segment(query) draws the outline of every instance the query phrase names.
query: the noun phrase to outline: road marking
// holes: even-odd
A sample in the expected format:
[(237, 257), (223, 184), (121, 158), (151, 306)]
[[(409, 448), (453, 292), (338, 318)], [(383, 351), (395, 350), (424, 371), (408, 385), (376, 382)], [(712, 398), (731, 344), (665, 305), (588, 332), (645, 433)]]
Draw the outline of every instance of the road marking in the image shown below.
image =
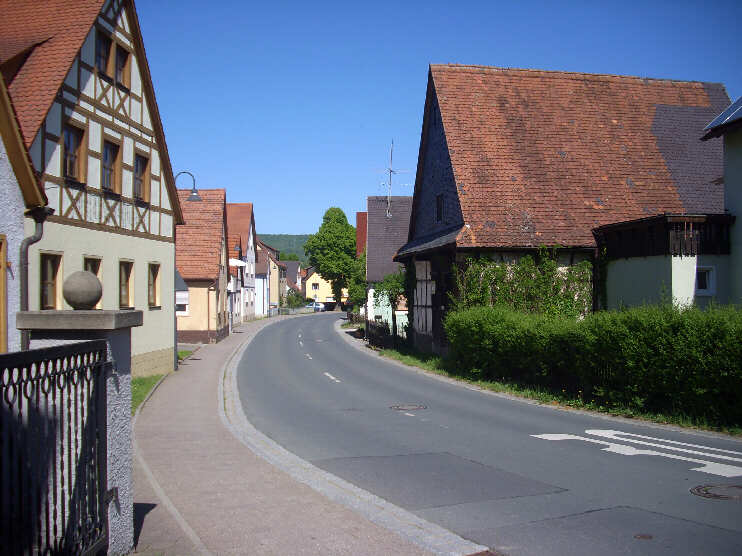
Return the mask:
[(412, 417), (416, 416), (415, 415), (411, 413), (405, 412), (404, 415)]
[(312, 356), (308, 353), (306, 353), (305, 356), (309, 359), (311, 360), (312, 358)]
[(303, 347), (303, 341), (301, 340), (299, 340), (299, 343), (300, 347)]
[[(727, 477), (733, 477), (742, 476), (742, 467), (718, 463), (711, 461), (684, 456), (673, 453), (662, 452), (654, 450), (640, 449), (624, 444), (571, 434), (541, 434), (531, 436), (542, 439), (555, 441), (562, 440), (578, 440), (606, 446), (603, 451), (629, 456), (638, 455), (656, 456), (701, 464), (700, 467), (691, 468), (691, 470)], [(708, 447), (683, 443), (651, 437), (609, 430), (591, 429), (584, 431), (588, 434), (612, 440), (619, 440), (671, 450), (679, 451), (711, 458), (738, 461), (742, 461), (738, 459), (713, 453), (682, 449), (662, 444), (646, 442), (629, 438), (623, 438), (618, 435), (655, 440), (668, 444), (691, 446), (719, 452), (738, 453), (726, 450), (719, 450)]]
[(324, 372), (323, 374), (329, 378), (331, 380), (337, 383), (340, 383), (341, 381), (328, 372)]

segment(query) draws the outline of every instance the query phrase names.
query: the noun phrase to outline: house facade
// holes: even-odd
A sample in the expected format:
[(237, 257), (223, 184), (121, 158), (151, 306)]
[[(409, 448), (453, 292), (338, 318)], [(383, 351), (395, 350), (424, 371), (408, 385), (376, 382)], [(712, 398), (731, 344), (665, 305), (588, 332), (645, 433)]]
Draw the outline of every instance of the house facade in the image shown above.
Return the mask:
[[(306, 270), (306, 276), (302, 283), (302, 295), (307, 299), (312, 299), (316, 302), (320, 302), (326, 304), (332, 304), (327, 309), (334, 308), (336, 301), (333, 294), (331, 282), (325, 279), (318, 273), (314, 267), (308, 267)], [(341, 294), (341, 303), (346, 303), (348, 295), (348, 288), (343, 288)]]
[(723, 86), (719, 84), (619, 76), (472, 66), (434, 65), (430, 66), (408, 240), (395, 257), (415, 273), (417, 282), (412, 309), (413, 340), (420, 349), (445, 350), (443, 318), (448, 306), (448, 293), (453, 288), (451, 268), (472, 256), (484, 256), (508, 263), (544, 247), (558, 247), (560, 266), (595, 258), (596, 243), (591, 231), (601, 226), (664, 214), (723, 214), (725, 197), (721, 183), (722, 157), (720, 145), (698, 145), (696, 139), (704, 125), (729, 102)]
[(269, 314), (270, 302), (270, 267), (268, 259), (267, 251), (263, 250), (257, 250), (255, 283), (256, 297), (255, 313), (256, 317), (266, 316)]
[[(175, 225), (183, 221), (138, 22), (132, 1), (110, 0), (71, 5), (59, 0), (42, 3), (10, 3), (4, 6), (0, 25), (2, 72), (15, 107), (23, 138), (54, 214), (48, 218), (42, 239), (29, 249), (29, 310), (70, 309), (60, 295), (63, 281), (75, 271), (87, 270), (97, 275), (104, 287), (99, 309), (138, 308), (144, 311), (144, 325), (132, 330), (132, 374), (166, 373), (175, 366), (174, 269)], [(25, 236), (33, 234), (34, 222), (25, 221)]]
[(13, 106), (2, 76), (0, 74), (0, 212), (3, 216), (0, 220), (0, 353), (21, 350), (21, 337), (15, 326), (15, 314), (21, 309), (20, 296), (20, 249), (24, 236), (25, 211), (43, 211), (47, 203), (45, 194), (34, 174), (29, 155), (23, 140)]
[[(366, 253), (366, 277), (367, 285), (366, 317), (368, 321), (385, 322), (391, 329), (392, 319), (392, 311), (394, 311), (398, 331), (402, 331), (407, 324), (407, 305), (402, 301), (393, 309), (385, 299), (377, 303), (374, 297), (375, 285), (388, 275), (403, 269), (403, 265), (393, 260), (397, 252), (407, 241), (412, 204), (412, 196), (369, 196), (367, 200), (367, 208), (365, 221), (367, 229), (362, 232), (362, 236), (366, 241), (364, 248)], [(357, 243), (361, 233), (357, 232)], [(359, 221), (358, 226), (363, 225)]]
[(178, 271), (188, 287), (188, 310), (177, 312), (177, 332), (178, 342), (191, 343), (217, 343), (229, 334), (228, 289), (228, 265), (226, 215), (226, 191), (222, 189), (201, 189), (194, 196), (191, 190), (178, 190), (186, 223), (179, 226), (176, 247), (176, 262)]
[[(248, 295), (248, 291), (245, 285), (245, 278), (247, 263), (244, 262), (244, 256), (242, 250), (242, 238), (238, 235), (229, 231), (227, 245), (230, 252), (228, 262), (229, 268), (227, 289), (229, 298), (228, 301), (229, 325), (230, 332), (234, 326), (241, 323), (247, 319), (245, 312), (248, 305), (246, 299)], [(254, 317), (254, 304), (251, 307)]]
[[(237, 234), (240, 238), (239, 245), (242, 253), (240, 258), (245, 264), (243, 271), (243, 285), (242, 306), (241, 310), (244, 320), (251, 320), (256, 314), (256, 306), (257, 300), (256, 281), (257, 238), (255, 230), (255, 219), (253, 203), (227, 203), (227, 226), (230, 234)], [(237, 245), (230, 242), (231, 256), (234, 256), (234, 249)]]
[[(730, 214), (738, 218), (742, 215), (742, 97), (731, 104), (706, 126), (702, 140), (707, 141), (723, 136), (724, 162), (724, 176), (723, 174), (725, 208)], [(730, 246), (729, 269), (729, 303), (742, 304), (742, 222), (738, 219), (731, 227), (729, 240)]]

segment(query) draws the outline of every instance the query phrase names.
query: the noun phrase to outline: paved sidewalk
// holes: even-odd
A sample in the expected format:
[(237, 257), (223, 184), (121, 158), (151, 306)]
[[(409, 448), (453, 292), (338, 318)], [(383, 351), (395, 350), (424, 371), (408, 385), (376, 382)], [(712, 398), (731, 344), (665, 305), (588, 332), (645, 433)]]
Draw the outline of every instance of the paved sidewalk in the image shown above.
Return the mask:
[(138, 535), (137, 554), (161, 554), (354, 555), (423, 555), (428, 553), (399, 536), (371, 522), (349, 509), (328, 499), (261, 459), (231, 434), (220, 420), (218, 391), (225, 367), (239, 348), (262, 328), (279, 319), (305, 317), (279, 317), (244, 324), (219, 344), (203, 346), (175, 372), (166, 378), (142, 408), (135, 424), (135, 524)]

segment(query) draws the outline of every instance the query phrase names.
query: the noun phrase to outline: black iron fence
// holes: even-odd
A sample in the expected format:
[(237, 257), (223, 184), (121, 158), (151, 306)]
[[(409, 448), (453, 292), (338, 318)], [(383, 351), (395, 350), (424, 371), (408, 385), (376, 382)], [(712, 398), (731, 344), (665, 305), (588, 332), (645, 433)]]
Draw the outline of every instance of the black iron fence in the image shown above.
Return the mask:
[(66, 345), (0, 355), (0, 550), (4, 554), (93, 554), (107, 548), (107, 405), (106, 400), (107, 344), (103, 339)]

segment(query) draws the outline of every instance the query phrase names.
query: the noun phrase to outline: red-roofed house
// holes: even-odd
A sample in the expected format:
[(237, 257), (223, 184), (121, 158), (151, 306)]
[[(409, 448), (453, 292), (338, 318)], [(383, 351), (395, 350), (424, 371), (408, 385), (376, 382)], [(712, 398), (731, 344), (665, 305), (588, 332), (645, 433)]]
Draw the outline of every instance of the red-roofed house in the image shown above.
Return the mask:
[[(75, 271), (88, 270), (97, 275), (103, 286), (102, 309), (134, 308), (144, 310), (143, 326), (132, 329), (132, 374), (166, 373), (176, 365), (174, 287), (175, 225), (183, 221), (136, 12), (130, 0), (88, 0), (73, 2), (62, 0), (1, 0), (0, 7), (0, 68), (16, 113), (21, 135), (54, 214), (47, 219), (42, 239), (29, 248), (29, 310), (69, 309), (61, 294), (63, 280)], [(25, 236), (33, 235), (34, 223), (26, 221)]]
[(0, 219), (0, 354), (9, 351), (19, 351), (21, 347), (21, 336), (15, 325), (15, 314), (21, 309), (20, 294), (20, 249), (24, 236), (24, 214), (27, 210), (42, 214), (47, 203), (45, 194), (34, 174), (29, 155), (21, 135), (17, 119), (3, 79), (0, 75), (0, 212), (4, 215)]
[(454, 262), (463, 262), (469, 255), (480, 254), (507, 261), (544, 246), (561, 246), (561, 265), (593, 257), (597, 246), (591, 230), (603, 225), (666, 213), (724, 213), (721, 144), (697, 144), (702, 127), (730, 101), (721, 84), (617, 76), (473, 66), (431, 65), (429, 73), (408, 242), (399, 251), (395, 259), (415, 268), (418, 285), (414, 301), (412, 325), (415, 343), (422, 348), (439, 347), (445, 343), (442, 321), (452, 283), (450, 270)]
[[(255, 281), (256, 269), (257, 247), (254, 212), (252, 203), (227, 203), (227, 225), (230, 233), (239, 234), (240, 238), (241, 258), (245, 264), (243, 285), (244, 291), (242, 313), (245, 319), (250, 319), (254, 317), (256, 312), (256, 286)], [(234, 255), (234, 248), (238, 245), (230, 241), (229, 248), (231, 249), (230, 256)]]
[(178, 341), (185, 343), (217, 343), (229, 334), (228, 308), (228, 266), (226, 212), (226, 191), (222, 189), (200, 189), (196, 200), (192, 200), (191, 190), (178, 190), (186, 224), (177, 227), (176, 262), (178, 271), (188, 286), (188, 305), (177, 313), (177, 327)]

